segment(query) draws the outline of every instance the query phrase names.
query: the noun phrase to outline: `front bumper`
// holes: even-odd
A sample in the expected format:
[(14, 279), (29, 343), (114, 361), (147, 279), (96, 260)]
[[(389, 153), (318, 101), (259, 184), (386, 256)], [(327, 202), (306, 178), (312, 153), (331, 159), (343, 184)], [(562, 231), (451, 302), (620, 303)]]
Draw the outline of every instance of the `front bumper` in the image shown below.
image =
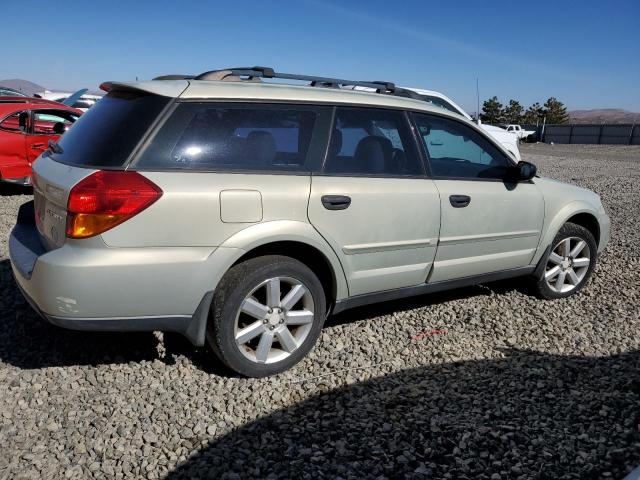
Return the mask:
[(108, 248), (99, 237), (68, 242), (58, 249), (45, 251), (40, 241), (33, 214), (33, 201), (21, 206), (16, 225), (9, 238), (9, 253), (16, 282), (27, 300), (42, 317), (54, 324), (67, 328), (84, 330), (129, 331), (179, 331), (197, 345), (204, 345), (204, 330), (212, 293), (222, 275), (239, 254), (238, 249), (220, 248)]

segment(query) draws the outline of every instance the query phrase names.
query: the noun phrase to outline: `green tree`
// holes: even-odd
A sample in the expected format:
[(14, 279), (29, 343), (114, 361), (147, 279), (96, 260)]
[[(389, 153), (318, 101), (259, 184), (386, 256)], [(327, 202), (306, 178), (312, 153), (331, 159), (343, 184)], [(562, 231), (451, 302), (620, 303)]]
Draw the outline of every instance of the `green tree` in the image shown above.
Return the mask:
[(482, 120), (487, 123), (501, 123), (503, 116), (503, 105), (499, 102), (497, 97), (493, 95), (493, 97), (483, 102), (482, 112), (483, 110)]
[(508, 106), (504, 110), (503, 115), (505, 123), (517, 124), (521, 123), (523, 116), (524, 109), (518, 101), (511, 99)]
[(530, 106), (525, 113), (523, 117), (523, 123), (528, 124), (537, 124), (542, 122), (545, 114), (543, 107), (537, 102), (536, 102)]
[(558, 101), (555, 97), (551, 97), (545, 102), (544, 107), (544, 112), (546, 116), (546, 122), (552, 124), (561, 124), (568, 123), (569, 117), (566, 108), (562, 102)]

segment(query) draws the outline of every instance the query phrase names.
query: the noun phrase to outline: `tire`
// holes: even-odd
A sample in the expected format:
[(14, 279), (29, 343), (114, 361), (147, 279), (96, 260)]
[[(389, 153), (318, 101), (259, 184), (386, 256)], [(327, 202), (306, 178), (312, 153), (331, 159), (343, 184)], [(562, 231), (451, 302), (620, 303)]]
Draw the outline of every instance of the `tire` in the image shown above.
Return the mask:
[(235, 372), (248, 377), (264, 377), (285, 371), (300, 361), (314, 346), (320, 334), (326, 315), (326, 297), (318, 277), (304, 264), (292, 258), (278, 255), (268, 255), (247, 260), (231, 268), (220, 281), (213, 298), (210, 319), (207, 326), (207, 341), (222, 362)]
[[(565, 298), (575, 294), (581, 290), (589, 279), (595, 267), (597, 258), (597, 244), (592, 234), (585, 228), (579, 225), (571, 223), (565, 223), (554, 239), (550, 249), (542, 258), (536, 271), (537, 275), (533, 283), (534, 292), (539, 296), (545, 299), (554, 299)], [(569, 255), (566, 255), (565, 247), (569, 244)], [(585, 259), (589, 259), (587, 265)]]

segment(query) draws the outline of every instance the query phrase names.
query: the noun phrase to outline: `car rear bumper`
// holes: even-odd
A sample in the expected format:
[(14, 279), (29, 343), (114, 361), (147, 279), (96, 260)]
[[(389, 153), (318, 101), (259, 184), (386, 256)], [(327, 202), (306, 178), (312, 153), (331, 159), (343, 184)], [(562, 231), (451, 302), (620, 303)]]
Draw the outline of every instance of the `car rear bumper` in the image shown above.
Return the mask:
[(16, 282), (27, 300), (42, 317), (54, 324), (62, 327), (83, 330), (128, 331), (147, 331), (160, 330), (181, 332), (197, 345), (204, 344), (204, 329), (213, 291), (220, 278), (238, 253), (238, 249), (186, 248), (108, 248), (99, 237), (69, 242), (58, 249), (47, 251), (42, 247), (34, 220), (32, 201), (21, 207), (18, 218), (9, 240), (9, 253)]

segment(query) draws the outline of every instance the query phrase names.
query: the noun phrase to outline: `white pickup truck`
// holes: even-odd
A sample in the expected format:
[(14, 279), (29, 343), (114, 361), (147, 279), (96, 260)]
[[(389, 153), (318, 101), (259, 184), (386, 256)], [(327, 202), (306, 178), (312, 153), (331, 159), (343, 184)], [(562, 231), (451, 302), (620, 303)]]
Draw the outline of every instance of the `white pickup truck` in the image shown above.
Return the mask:
[(520, 125), (516, 124), (508, 124), (510, 125), (506, 125), (505, 130), (508, 132), (514, 133), (517, 137), (520, 140), (524, 140), (530, 135), (535, 133), (535, 131), (524, 130)]

